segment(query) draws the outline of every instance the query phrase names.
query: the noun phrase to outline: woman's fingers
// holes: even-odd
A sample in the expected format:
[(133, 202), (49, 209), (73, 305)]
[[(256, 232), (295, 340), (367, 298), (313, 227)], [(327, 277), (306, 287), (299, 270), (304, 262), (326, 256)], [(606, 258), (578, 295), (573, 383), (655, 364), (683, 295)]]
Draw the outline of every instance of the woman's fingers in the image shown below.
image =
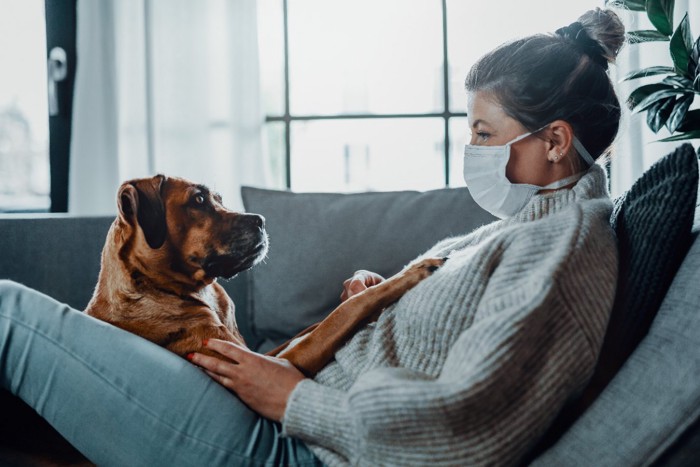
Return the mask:
[(361, 292), (367, 288), (366, 282), (368, 281), (368, 277), (365, 271), (356, 271), (352, 277), (343, 282), (343, 291), (341, 295), (341, 301), (344, 301), (356, 294)]
[(236, 362), (241, 362), (251, 353), (250, 350), (231, 342), (218, 339), (208, 339), (203, 342), (205, 347), (218, 353)]
[(227, 361), (220, 358), (199, 353), (192, 353), (187, 356), (188, 360), (210, 372), (230, 378), (234, 375), (237, 367), (246, 360), (250, 351), (231, 342), (214, 339), (209, 339), (204, 341), (204, 346), (209, 349), (214, 351), (231, 360)]
[(341, 301), (344, 301), (353, 296), (365, 290), (370, 287), (378, 284), (385, 280), (383, 277), (378, 274), (365, 270), (359, 270), (354, 273), (352, 277), (343, 282), (343, 290), (341, 294)]
[(238, 363), (234, 363), (211, 356), (195, 353), (188, 355), (188, 359), (200, 367), (214, 380), (228, 389), (233, 391), (247, 404), (263, 416), (278, 421), (282, 419), (286, 406), (287, 399), (298, 382), (304, 379), (304, 375), (288, 361), (258, 354), (238, 345), (229, 342), (211, 338), (204, 346)]

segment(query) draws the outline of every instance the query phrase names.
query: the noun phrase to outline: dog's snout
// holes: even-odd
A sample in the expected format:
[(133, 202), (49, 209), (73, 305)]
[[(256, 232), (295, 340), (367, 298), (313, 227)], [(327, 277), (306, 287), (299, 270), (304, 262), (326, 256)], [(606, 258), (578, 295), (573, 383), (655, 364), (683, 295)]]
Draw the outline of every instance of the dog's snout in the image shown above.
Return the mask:
[(254, 222), (259, 228), (264, 229), (265, 225), (265, 219), (263, 216), (259, 215), (254, 215)]
[(265, 225), (265, 219), (263, 216), (256, 214), (244, 214), (239, 217), (239, 222), (248, 227), (257, 228), (264, 231)]

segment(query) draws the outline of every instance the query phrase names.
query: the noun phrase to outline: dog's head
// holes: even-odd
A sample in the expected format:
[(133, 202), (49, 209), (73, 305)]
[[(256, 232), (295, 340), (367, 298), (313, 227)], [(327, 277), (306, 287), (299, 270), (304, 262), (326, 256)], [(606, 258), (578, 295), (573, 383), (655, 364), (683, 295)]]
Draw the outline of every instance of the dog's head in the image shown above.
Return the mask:
[(118, 220), (121, 247), (120, 254), (122, 260), (133, 265), (144, 275), (191, 285), (195, 287), (210, 283), (217, 277), (229, 278), (261, 261), (267, 253), (268, 242), (264, 227), (264, 218), (258, 215), (233, 212), (222, 205), (221, 197), (204, 186), (179, 178), (158, 175), (150, 178), (136, 179), (123, 183), (118, 192)]

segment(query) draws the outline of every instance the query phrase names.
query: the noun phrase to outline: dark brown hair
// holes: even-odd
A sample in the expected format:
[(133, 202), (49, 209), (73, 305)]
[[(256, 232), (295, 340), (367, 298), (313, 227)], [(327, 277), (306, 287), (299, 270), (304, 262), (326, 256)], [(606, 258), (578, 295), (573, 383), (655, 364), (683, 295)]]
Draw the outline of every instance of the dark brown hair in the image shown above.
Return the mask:
[(468, 92), (484, 91), (492, 95), (508, 115), (517, 120), (530, 131), (534, 131), (555, 120), (562, 119), (572, 125), (575, 135), (595, 159), (607, 151), (617, 134), (621, 113), (620, 105), (607, 72), (608, 63), (613, 63), (624, 41), (624, 28), (618, 16), (613, 11), (596, 8), (585, 13), (574, 23), (558, 30), (553, 34), (538, 34), (506, 43), (480, 58), (471, 68), (466, 78), (465, 87)]

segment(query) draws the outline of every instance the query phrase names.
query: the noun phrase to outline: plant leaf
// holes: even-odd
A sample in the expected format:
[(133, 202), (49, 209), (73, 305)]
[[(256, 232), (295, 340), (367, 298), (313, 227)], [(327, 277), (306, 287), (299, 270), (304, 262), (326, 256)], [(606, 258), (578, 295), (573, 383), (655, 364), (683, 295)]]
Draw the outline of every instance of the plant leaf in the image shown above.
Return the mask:
[[(688, 71), (691, 79), (694, 80), (696, 85), (700, 85), (700, 35), (697, 40), (696, 40), (689, 58)], [(700, 91), (700, 87), (696, 87), (696, 90)]]
[(672, 57), (676, 72), (680, 75), (690, 78), (691, 77), (688, 72), (691, 54), (693, 47), (693, 43), (688, 16), (686, 12), (678, 27), (671, 38), (670, 45), (670, 52)]
[(620, 81), (625, 81), (657, 75), (674, 73), (674, 68), (670, 67), (662, 66), (653, 66), (647, 68), (641, 69), (630, 73), (624, 76)]
[(606, 0), (605, 3), (606, 6), (610, 6), (616, 8), (623, 8), (628, 9), (632, 11), (645, 11), (645, 0)]
[(655, 92), (662, 90), (668, 90), (672, 88), (672, 86), (666, 84), (660, 83), (655, 83), (651, 84), (645, 85), (639, 87), (629, 95), (627, 103), (629, 109), (634, 109), (641, 102), (646, 98)]
[(694, 139), (700, 138), (700, 130), (694, 130), (689, 132), (688, 132), (661, 139), (659, 142), (669, 142), (685, 140)]
[(631, 31), (626, 34), (629, 43), (633, 44), (645, 42), (664, 41), (670, 41), (670, 35), (665, 35), (655, 30), (637, 30), (635, 31)]
[(666, 124), (667, 127), (670, 133), (675, 133), (678, 128), (683, 121), (694, 98), (694, 94), (690, 93), (684, 95), (677, 100)]
[(680, 76), (674, 75), (676, 76), (669, 76), (663, 79), (661, 82), (667, 84), (683, 89), (681, 90), (693, 92), (693, 85), (692, 81), (686, 78)]
[(664, 35), (669, 36), (673, 33), (673, 13), (675, 0), (646, 0), (645, 6), (647, 13), (647, 15), (655, 28)]
[(685, 117), (677, 129), (678, 132), (687, 132), (696, 130), (700, 130), (700, 108), (695, 110), (691, 110), (687, 112)]
[(668, 98), (660, 100), (652, 105), (647, 111), (647, 124), (654, 133), (657, 133), (664, 125), (669, 118), (673, 109), (675, 102), (675, 97), (668, 97)]
[(639, 103), (636, 109), (637, 113), (648, 109), (648, 112), (652, 112), (652, 107), (657, 105), (661, 101), (665, 102), (669, 99), (674, 99), (679, 94), (683, 94), (682, 90), (675, 88), (666, 89), (654, 92)]

